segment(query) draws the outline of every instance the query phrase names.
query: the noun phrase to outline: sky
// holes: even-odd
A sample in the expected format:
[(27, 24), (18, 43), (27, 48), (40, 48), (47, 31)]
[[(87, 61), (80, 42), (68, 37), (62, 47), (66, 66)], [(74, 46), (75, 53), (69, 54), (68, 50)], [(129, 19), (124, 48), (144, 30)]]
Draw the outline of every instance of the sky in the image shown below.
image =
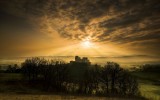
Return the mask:
[(136, 57), (140, 59), (143, 57), (143, 59), (148, 58), (153, 60), (160, 61), (160, 12), (160, 0), (0, 0), (0, 57), (13, 57), (42, 56), (72, 56), (76, 55), (85, 56), (115, 57)]

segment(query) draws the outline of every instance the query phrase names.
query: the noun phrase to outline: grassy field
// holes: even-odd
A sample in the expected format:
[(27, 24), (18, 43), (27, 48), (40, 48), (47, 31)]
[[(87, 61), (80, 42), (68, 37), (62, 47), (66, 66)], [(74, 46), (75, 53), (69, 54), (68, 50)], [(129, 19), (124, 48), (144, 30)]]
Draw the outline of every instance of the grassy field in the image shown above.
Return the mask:
[(43, 93), (40, 89), (36, 89), (31, 86), (29, 86), (27, 81), (24, 80), (22, 75), (21, 74), (11, 73), (0, 73), (0, 93), (5, 93), (14, 94), (12, 93), (21, 94), (29, 93), (33, 94), (36, 93), (40, 94), (38, 93)]
[[(47, 91), (47, 93), (37, 89), (35, 89), (31, 87), (26, 85), (25, 83), (26, 82), (21, 81), (22, 80), (24, 79), (22, 78), (21, 74), (16, 74), (10, 73), (12, 74), (6, 73), (0, 73), (0, 100), (135, 100), (137, 99), (120, 98), (115, 98), (103, 97), (89, 96), (85, 96), (69, 95), (60, 94), (48, 93)], [(22, 82), (24, 83), (22, 85)], [(24, 84), (25, 84), (25, 86), (23, 85)]]
[[(46, 93), (39, 89), (35, 89), (30, 86), (27, 86), (21, 75), (22, 74), (18, 74), (0, 73), (0, 100), (10, 100), (12, 97), (12, 100), (128, 100), (127, 98), (114, 98), (96, 97), (76, 96), (65, 95), (57, 94)], [(147, 99), (154, 100), (160, 100), (160, 91), (159, 78), (159, 74), (149, 73), (136, 72), (132, 72), (132, 74), (138, 78), (138, 83), (139, 81), (141, 95), (147, 98)], [(25, 83), (25, 87), (24, 85)], [(128, 99), (130, 100), (132, 99)], [(137, 100), (136, 98), (135, 100)]]
[(92, 97), (78, 96), (71, 96), (57, 95), (23, 95), (9, 94), (0, 94), (0, 100), (138, 100), (136, 99), (128, 98), (130, 99), (125, 98), (127, 99), (123, 98), (110, 98), (106, 97), (108, 98), (104, 97)]
[(156, 73), (142, 72), (133, 72), (132, 74), (138, 78), (139, 85), (140, 87), (139, 86), (141, 94), (141, 95), (147, 98), (147, 99), (154, 100), (160, 100), (160, 73)]

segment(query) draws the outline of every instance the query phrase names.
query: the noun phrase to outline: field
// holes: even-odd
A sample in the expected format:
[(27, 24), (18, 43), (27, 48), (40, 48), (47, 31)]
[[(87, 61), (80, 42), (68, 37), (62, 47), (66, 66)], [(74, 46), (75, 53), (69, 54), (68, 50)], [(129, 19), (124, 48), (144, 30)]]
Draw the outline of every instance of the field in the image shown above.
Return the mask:
[[(20, 81), (24, 79), (23, 78), (21, 75), (22, 74), (16, 74), (10, 73), (12, 74), (6, 73), (0, 73), (0, 100), (10, 100), (11, 97), (12, 99), (13, 100), (54, 100), (52, 99), (57, 100), (127, 100), (127, 98), (115, 98), (97, 97), (87, 96), (83, 96), (67, 95), (61, 94), (47, 93), (40, 90), (42, 89), (34, 89), (30, 86), (27, 87), (25, 81)], [(143, 96), (148, 99), (155, 100), (160, 100), (160, 91), (159, 78), (159, 74), (152, 73), (136, 72), (132, 72), (132, 75), (136, 76), (138, 79), (140, 91), (142, 96)], [(25, 87), (24, 85), (25, 83)]]
[(133, 72), (132, 74), (138, 78), (139, 85), (140, 91), (142, 96), (146, 97), (147, 99), (156, 100), (160, 100), (160, 78), (159, 80), (160, 74), (158, 73), (140, 72)]
[(85, 96), (69, 95), (60, 94), (48, 93), (44, 92), (40, 90), (34, 89), (32, 87), (28, 86), (29, 87), (23, 86), (24, 83), (25, 85), (25, 81), (22, 85), (22, 83), (20, 80), (22, 80), (22, 78), (21, 74), (16, 74), (10, 73), (12, 74), (6, 73), (0, 73), (0, 100), (11, 100), (12, 97), (12, 100), (129, 100), (126, 98), (127, 99), (123, 98), (111, 98), (101, 97)]
[(56, 95), (23, 95), (19, 94), (21, 95), (17, 94), (19, 95), (15, 94), (0, 94), (0, 100), (11, 100), (12, 97), (12, 100), (136, 100), (138, 99), (133, 99), (129, 98), (131, 99), (117, 98), (113, 98), (99, 97), (92, 97), (78, 96), (70, 96)]

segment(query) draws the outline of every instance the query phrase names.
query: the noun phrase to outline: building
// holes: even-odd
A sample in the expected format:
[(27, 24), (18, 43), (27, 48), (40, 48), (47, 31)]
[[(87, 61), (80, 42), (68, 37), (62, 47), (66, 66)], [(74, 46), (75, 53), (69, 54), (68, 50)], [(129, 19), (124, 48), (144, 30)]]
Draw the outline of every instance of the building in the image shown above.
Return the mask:
[(91, 63), (87, 57), (80, 58), (79, 56), (75, 56), (75, 61), (70, 61), (71, 65), (73, 63), (86, 63), (90, 65)]

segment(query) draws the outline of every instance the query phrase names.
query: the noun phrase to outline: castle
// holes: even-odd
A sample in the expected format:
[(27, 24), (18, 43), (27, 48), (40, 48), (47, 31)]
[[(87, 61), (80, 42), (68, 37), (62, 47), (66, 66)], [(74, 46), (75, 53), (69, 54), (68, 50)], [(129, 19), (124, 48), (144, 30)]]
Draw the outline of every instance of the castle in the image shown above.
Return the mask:
[(71, 65), (73, 63), (85, 63), (90, 65), (91, 63), (87, 57), (80, 58), (79, 56), (75, 56), (75, 61), (70, 61)]

